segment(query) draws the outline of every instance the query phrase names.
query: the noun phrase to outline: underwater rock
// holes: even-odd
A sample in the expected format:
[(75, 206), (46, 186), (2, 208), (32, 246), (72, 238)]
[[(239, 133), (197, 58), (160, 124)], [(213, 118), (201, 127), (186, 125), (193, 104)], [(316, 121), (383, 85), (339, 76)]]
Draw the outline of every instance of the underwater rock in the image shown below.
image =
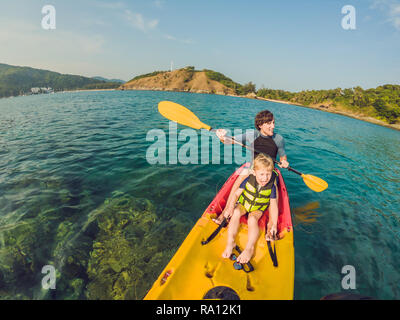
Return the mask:
[[(39, 212), (16, 222), (11, 220), (3, 221), (0, 227), (0, 299), (142, 299), (191, 228), (194, 223), (183, 216), (167, 214), (166, 208), (157, 209), (149, 200), (136, 198), (120, 192), (114, 192), (111, 198), (106, 199), (102, 205), (87, 215), (59, 216), (57, 210), (48, 206), (31, 207), (30, 211)], [(41, 272), (44, 265), (53, 265), (56, 270), (56, 289), (43, 289), (40, 282), (44, 276)]]
[(4, 279), (4, 276), (2, 271), (0, 269), (0, 290), (5, 288), (6, 286)]
[[(60, 290), (42, 290), (41, 281), (44, 276), (41, 269), (46, 265), (53, 265), (57, 272), (62, 272), (57, 278), (57, 289), (62, 288), (62, 283), (78, 277), (87, 278), (86, 271), (92, 239), (85, 241), (81, 236), (76, 243), (69, 241), (76, 235), (76, 231), (73, 227), (74, 222), (66, 220), (60, 223), (54, 209), (40, 208), (30, 208), (32, 212), (36, 211), (35, 216), (14, 223), (10, 223), (0, 230), (0, 271), (3, 277), (2, 286), (3, 293), (1, 297), (6, 296), (12, 299), (19, 299), (18, 297), (25, 299), (53, 299), (54, 293)], [(64, 265), (63, 259), (69, 255), (74, 258)], [(59, 296), (63, 298), (64, 294)]]
[(157, 218), (155, 207), (146, 199), (136, 199), (127, 195), (118, 194), (116, 198), (108, 199), (96, 214), (97, 223), (100, 230), (93, 244), (93, 249), (90, 255), (87, 272), (90, 280), (87, 289), (86, 295), (88, 299), (141, 299), (157, 277), (162, 268), (172, 256), (176, 247), (190, 228), (190, 224), (177, 221), (162, 221)]
[(55, 299), (64, 299), (68, 300), (73, 299), (84, 299), (84, 291), (88, 278), (86, 271), (89, 258), (89, 254), (92, 248), (93, 238), (89, 237), (83, 232), (81, 232), (79, 225), (69, 219), (59, 224), (54, 241), (56, 244), (53, 252), (53, 256), (55, 261), (55, 266), (57, 271), (60, 275), (57, 279), (57, 285)]
[(68, 189), (63, 189), (59, 191), (59, 199), (61, 203), (66, 204), (71, 200), (72, 196), (72, 195)]
[(34, 249), (39, 242), (34, 233), (35, 228), (34, 223), (28, 223), (24, 224), (16, 224), (14, 228), (10, 227), (2, 232), (2, 245), (0, 248), (0, 289), (6, 289), (6, 293), (3, 294), (11, 299), (18, 299), (18, 297), (27, 297), (28, 292), (20, 291), (17, 293), (18, 288), (27, 288), (35, 285), (36, 281), (36, 276), (40, 271), (39, 266), (36, 262), (35, 251)]

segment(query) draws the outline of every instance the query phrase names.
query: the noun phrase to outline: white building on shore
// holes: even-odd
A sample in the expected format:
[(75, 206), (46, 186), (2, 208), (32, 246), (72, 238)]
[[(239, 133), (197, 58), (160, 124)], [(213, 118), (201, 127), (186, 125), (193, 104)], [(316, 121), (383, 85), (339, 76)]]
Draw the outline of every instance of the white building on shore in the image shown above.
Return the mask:
[(31, 89), (31, 94), (35, 94), (48, 93), (52, 93), (55, 91), (50, 87), (46, 87), (48, 88), (44, 87), (40, 88), (38, 87), (34, 87), (32, 88)]

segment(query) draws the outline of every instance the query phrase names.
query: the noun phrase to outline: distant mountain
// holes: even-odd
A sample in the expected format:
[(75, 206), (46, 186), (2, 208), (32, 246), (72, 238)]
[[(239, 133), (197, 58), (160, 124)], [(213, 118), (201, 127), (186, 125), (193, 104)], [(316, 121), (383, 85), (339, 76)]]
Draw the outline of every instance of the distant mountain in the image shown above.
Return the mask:
[(96, 77), (92, 77), (92, 79), (93, 79), (109, 82), (123, 83), (127, 82), (126, 81), (119, 79), (108, 79), (103, 77), (97, 76)]
[(211, 70), (205, 69), (200, 71), (191, 66), (172, 71), (157, 71), (150, 73), (137, 76), (131, 80), (122, 85), (119, 89), (124, 90), (150, 90), (181, 91), (201, 93), (212, 93), (226, 95), (245, 95), (253, 93), (254, 95), (255, 87), (251, 82), (244, 86), (235, 82), (221, 73)]
[(104, 81), (76, 75), (69, 75), (40, 69), (36, 69), (29, 67), (13, 66), (5, 64), (0, 64), (0, 97), (15, 96), (31, 92), (31, 88), (40, 87), (50, 87), (57, 91), (81, 89), (102, 89), (117, 88), (119, 83)]

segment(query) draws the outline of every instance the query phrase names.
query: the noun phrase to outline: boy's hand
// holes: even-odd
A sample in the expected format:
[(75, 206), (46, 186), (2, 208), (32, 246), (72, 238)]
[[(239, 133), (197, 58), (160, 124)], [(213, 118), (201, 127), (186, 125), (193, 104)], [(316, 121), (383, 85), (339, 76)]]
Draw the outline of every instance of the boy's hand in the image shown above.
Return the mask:
[(219, 225), (220, 224), (221, 224), (224, 218), (226, 218), (228, 222), (233, 213), (233, 210), (224, 209), (223, 211), (217, 218), (213, 219), (212, 220)]
[(266, 241), (273, 241), (277, 239), (277, 228), (276, 224), (268, 224), (268, 227), (267, 232), (265, 236)]
[(228, 220), (230, 219), (233, 214), (233, 211), (235, 210), (231, 209), (225, 209), (222, 213), (223, 216)]

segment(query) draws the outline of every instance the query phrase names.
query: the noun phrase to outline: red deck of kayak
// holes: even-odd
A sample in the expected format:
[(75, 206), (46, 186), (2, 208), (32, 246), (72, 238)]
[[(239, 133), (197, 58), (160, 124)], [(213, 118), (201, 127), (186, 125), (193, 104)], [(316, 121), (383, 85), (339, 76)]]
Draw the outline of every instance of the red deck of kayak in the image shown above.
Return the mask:
[[(278, 177), (279, 177), (278, 191), (279, 195), (278, 206), (279, 210), (278, 221), (278, 232), (282, 231), (286, 228), (289, 232), (292, 228), (292, 223), (289, 203), (289, 199), (285, 184), (282, 176), (279, 170), (275, 169), (279, 173)], [(246, 163), (232, 174), (228, 180), (225, 183), (208, 207), (206, 211), (208, 213), (214, 213), (218, 215), (222, 212), (225, 206), (230, 193), (232, 187), (238, 177), (240, 173), (245, 167), (250, 165)], [(268, 215), (268, 208), (262, 216), (259, 221), (259, 225), (260, 229), (265, 229), (268, 222), (269, 213)], [(241, 217), (241, 223), (247, 223), (247, 215)]]

